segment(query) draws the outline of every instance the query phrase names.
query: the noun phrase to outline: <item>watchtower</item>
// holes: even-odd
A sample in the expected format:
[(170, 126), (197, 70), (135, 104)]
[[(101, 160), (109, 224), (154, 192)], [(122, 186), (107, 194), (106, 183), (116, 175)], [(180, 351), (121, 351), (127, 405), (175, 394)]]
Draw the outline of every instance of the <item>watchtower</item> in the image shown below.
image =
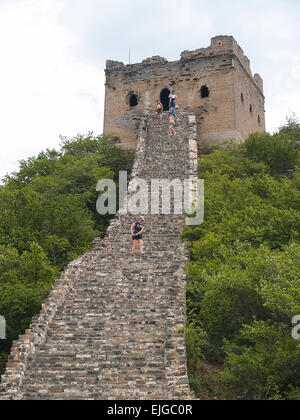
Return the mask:
[(170, 62), (159, 56), (146, 59), (142, 63), (126, 65), (121, 62), (107, 60), (106, 71), (106, 80), (104, 126), (104, 134), (112, 134), (120, 141), (121, 145), (134, 148), (136, 143), (136, 130), (140, 116), (147, 109), (155, 109), (157, 99), (162, 102), (166, 111), (168, 104), (168, 96), (171, 91), (176, 90), (178, 110), (195, 112), (197, 116), (197, 135), (199, 144), (210, 143), (219, 143), (229, 139), (233, 139), (238, 142), (244, 141), (250, 133), (265, 131), (265, 102), (262, 79), (258, 74), (252, 75), (249, 60), (232, 36), (218, 36), (211, 39), (211, 46), (193, 51), (184, 51), (178, 61)]

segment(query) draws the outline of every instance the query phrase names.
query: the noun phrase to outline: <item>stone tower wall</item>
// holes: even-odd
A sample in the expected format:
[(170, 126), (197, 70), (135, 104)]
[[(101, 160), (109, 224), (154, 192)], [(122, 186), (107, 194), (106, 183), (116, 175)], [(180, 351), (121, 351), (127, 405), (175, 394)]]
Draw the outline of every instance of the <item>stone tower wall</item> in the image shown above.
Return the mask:
[[(106, 71), (106, 91), (104, 125), (104, 134), (111, 134), (119, 138), (122, 145), (134, 148), (136, 143), (136, 129), (142, 112), (147, 109), (155, 109), (156, 101), (160, 99), (161, 91), (165, 88), (175, 91), (178, 98), (177, 103), (179, 111), (194, 112), (197, 116), (198, 130), (198, 143), (219, 142), (232, 138), (238, 141), (243, 141), (252, 132), (265, 130), (263, 83), (259, 75), (252, 76), (250, 62), (233, 37), (225, 36), (219, 36), (212, 39), (210, 47), (191, 51), (184, 51), (179, 61), (169, 62), (161, 57), (152, 57), (138, 64), (125, 65), (119, 62), (108, 61)], [(201, 86), (207, 86), (209, 90), (209, 95), (206, 99), (201, 97)], [(138, 99), (138, 106), (130, 107), (130, 97), (134, 94)], [(244, 99), (242, 103), (241, 93)]]

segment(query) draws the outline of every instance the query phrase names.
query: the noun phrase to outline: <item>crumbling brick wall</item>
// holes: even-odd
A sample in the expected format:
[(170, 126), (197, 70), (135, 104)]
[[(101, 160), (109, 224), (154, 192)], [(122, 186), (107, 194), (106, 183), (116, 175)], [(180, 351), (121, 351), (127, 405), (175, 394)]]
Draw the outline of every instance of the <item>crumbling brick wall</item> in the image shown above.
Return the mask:
[[(169, 62), (164, 58), (157, 56), (146, 59), (142, 63), (126, 65), (115, 61), (107, 61), (106, 76), (106, 91), (104, 125), (104, 134), (112, 134), (121, 139), (121, 145), (134, 148), (136, 143), (136, 130), (142, 111), (149, 109), (154, 109), (163, 89), (175, 90), (178, 98), (177, 103), (180, 111), (194, 112), (197, 116), (198, 144), (220, 142), (231, 138), (241, 143), (252, 132), (265, 130), (263, 83), (259, 75), (251, 75), (250, 62), (233, 37), (229, 36), (219, 36), (212, 39), (209, 47), (191, 51), (184, 51), (179, 61)], [(204, 85), (208, 88), (209, 96), (202, 98), (201, 89)]]

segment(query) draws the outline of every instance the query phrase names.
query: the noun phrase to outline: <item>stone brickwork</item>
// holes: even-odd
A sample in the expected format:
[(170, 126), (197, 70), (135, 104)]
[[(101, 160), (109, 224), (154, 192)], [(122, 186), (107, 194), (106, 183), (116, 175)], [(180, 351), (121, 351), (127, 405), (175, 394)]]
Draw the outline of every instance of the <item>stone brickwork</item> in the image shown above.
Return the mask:
[[(92, 250), (71, 264), (56, 283), (39, 316), (34, 319), (28, 331), (13, 346), (5, 374), (0, 387), (0, 400), (84, 400), (149, 399), (193, 399), (187, 378), (186, 355), (183, 329), (185, 325), (185, 295), (186, 277), (183, 268), (190, 256), (180, 237), (184, 224), (184, 215), (146, 215), (145, 258), (134, 261), (130, 257), (131, 238), (129, 234), (130, 227), (135, 218), (130, 215), (118, 213), (116, 219), (112, 220), (105, 238), (95, 240)], [(175, 137), (168, 136), (168, 122), (165, 115), (162, 123), (149, 113), (140, 114), (133, 178), (140, 177), (149, 181), (154, 178), (178, 179), (197, 178), (197, 168), (196, 116), (189, 113), (180, 114)]]
[[(210, 47), (196, 50), (183, 52), (179, 61), (169, 62), (165, 59), (157, 56), (145, 60), (141, 63), (128, 65), (113, 61), (107, 61), (106, 74), (106, 91), (104, 125), (104, 134), (112, 134), (121, 139), (121, 145), (135, 147), (136, 141), (136, 131), (141, 114), (146, 109), (154, 109), (163, 89), (173, 90), (177, 93), (179, 111), (193, 112), (197, 115), (198, 139), (199, 145), (209, 142), (221, 142), (232, 138), (241, 143), (252, 132), (265, 130), (264, 100), (262, 79), (258, 74), (252, 75), (249, 61), (232, 36), (219, 36), (212, 39)], [(209, 96), (202, 98), (201, 87), (208, 87)]]

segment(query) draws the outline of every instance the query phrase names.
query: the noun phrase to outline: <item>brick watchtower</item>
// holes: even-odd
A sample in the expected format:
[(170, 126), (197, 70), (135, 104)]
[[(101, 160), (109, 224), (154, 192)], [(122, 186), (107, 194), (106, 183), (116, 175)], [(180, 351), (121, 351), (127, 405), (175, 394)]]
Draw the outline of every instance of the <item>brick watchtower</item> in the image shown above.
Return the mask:
[(160, 99), (167, 110), (168, 96), (171, 90), (175, 90), (178, 98), (177, 103), (180, 111), (191, 111), (197, 114), (197, 131), (199, 144), (220, 142), (230, 139), (234, 139), (238, 142), (244, 141), (251, 132), (265, 131), (265, 114), (262, 78), (258, 74), (252, 75), (250, 67), (250, 62), (232, 36), (217, 36), (211, 40), (211, 46), (193, 51), (184, 51), (179, 61), (169, 62), (163, 58), (158, 56), (146, 59), (142, 63), (127, 65), (114, 61), (107, 61), (106, 74), (106, 85), (104, 127), (104, 134), (112, 134), (119, 138), (122, 145), (134, 148), (136, 143), (136, 129), (141, 113), (146, 109), (155, 109), (156, 101)]

